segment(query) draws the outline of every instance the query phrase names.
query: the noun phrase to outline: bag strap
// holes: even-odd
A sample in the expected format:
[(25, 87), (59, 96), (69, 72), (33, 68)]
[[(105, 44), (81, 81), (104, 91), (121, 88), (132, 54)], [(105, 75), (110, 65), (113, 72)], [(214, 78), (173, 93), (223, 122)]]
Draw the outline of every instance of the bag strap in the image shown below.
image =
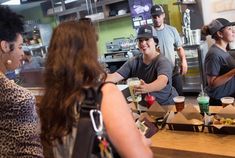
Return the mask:
[(102, 98), (102, 94), (101, 90), (104, 85), (108, 83), (112, 83), (115, 84), (112, 82), (103, 82), (97, 87), (99, 88), (91, 88), (84, 90), (85, 94), (85, 98), (81, 105), (80, 110), (80, 116), (79, 121), (77, 125), (78, 129), (73, 149), (72, 158), (90, 158), (91, 155), (89, 155), (91, 152), (92, 148), (91, 148), (93, 145), (96, 135), (91, 133), (95, 130), (93, 128), (91, 119), (89, 114), (90, 110), (91, 110), (95, 109), (100, 110)]
[[(84, 89), (85, 97), (84, 101), (81, 104), (79, 108), (80, 109), (84, 108), (87, 109), (95, 109), (100, 110), (101, 106), (102, 97), (103, 95), (101, 90), (103, 86), (109, 83), (115, 84), (114, 82), (106, 81), (108, 82), (104, 82), (100, 83), (98, 87), (97, 88), (91, 87), (93, 88)], [(95, 105), (97, 106), (94, 106)]]
[[(104, 82), (99, 86), (97, 91), (100, 92), (101, 92), (102, 87), (107, 84), (109, 83), (114, 84), (116, 83), (109, 81), (105, 81), (107, 82)], [(103, 94), (101, 93), (99, 94), (98, 94), (96, 98), (96, 102), (101, 106), (101, 103)]]

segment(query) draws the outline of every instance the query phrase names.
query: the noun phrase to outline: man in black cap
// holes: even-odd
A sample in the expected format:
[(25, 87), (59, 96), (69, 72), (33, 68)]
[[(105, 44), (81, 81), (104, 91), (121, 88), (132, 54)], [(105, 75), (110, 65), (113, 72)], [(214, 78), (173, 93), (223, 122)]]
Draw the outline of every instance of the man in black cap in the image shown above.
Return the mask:
[(111, 81), (116, 82), (132, 77), (138, 77), (141, 81), (141, 86), (135, 87), (135, 91), (144, 95), (149, 93), (155, 97), (157, 102), (162, 105), (166, 105), (173, 104), (173, 97), (178, 95), (174, 87), (172, 87), (172, 70), (173, 66), (167, 58), (160, 54), (160, 52), (155, 48), (158, 44), (158, 38), (153, 35), (154, 29), (151, 25), (146, 25), (139, 28), (137, 36), (138, 44), (141, 54), (130, 59), (119, 69), (114, 73), (108, 75), (107, 81)]
[[(187, 63), (184, 50), (182, 46), (181, 38), (180, 37), (178, 32), (175, 27), (173, 27), (164, 23), (165, 13), (163, 7), (160, 5), (153, 5), (151, 9), (151, 13), (155, 30), (156, 30), (156, 34), (159, 40), (159, 45), (160, 51), (165, 57), (169, 59), (172, 64), (174, 65), (172, 83), (173, 85), (176, 89), (179, 94), (179, 95), (183, 95), (183, 91), (182, 86), (183, 86), (182, 79), (182, 75), (186, 74), (187, 70)], [(180, 69), (178, 68), (178, 64), (176, 63), (176, 59), (175, 54), (176, 56), (175, 50), (176, 50), (180, 60)]]

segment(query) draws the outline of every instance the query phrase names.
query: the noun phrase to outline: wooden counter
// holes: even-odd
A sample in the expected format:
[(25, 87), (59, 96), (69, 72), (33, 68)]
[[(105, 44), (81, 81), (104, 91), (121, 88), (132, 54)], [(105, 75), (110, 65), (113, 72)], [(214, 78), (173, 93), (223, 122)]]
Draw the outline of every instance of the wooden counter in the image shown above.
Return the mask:
[(31, 91), (34, 96), (35, 96), (36, 100), (36, 105), (39, 105), (41, 100), (44, 93), (44, 88), (42, 87), (25, 87), (30, 91)]
[(152, 141), (152, 149), (154, 153), (154, 157), (159, 158), (215, 158), (224, 158), (235, 157), (235, 135), (228, 135), (214, 134), (198, 132), (199, 133), (193, 132), (176, 131), (172, 131), (165, 129), (164, 129), (155, 134), (151, 139)]
[[(166, 129), (162, 129), (151, 138), (152, 142), (151, 147), (154, 153), (154, 157), (159, 158), (228, 158), (235, 157), (235, 135), (229, 135), (213, 134), (202, 132), (191, 132), (177, 131), (173, 131)], [(37, 87), (33, 88), (28, 88), (35, 96), (38, 104), (40, 101), (40, 99), (43, 94), (43, 88)], [(220, 106), (210, 106), (210, 113), (217, 113), (222, 107)], [(175, 110), (174, 104), (169, 106), (162, 106), (165, 108)], [(199, 109), (198, 105), (195, 105), (196, 108)]]
[[(152, 149), (154, 153), (154, 157), (159, 158), (224, 158), (235, 157), (235, 135), (230, 135), (214, 134), (202, 132), (194, 132), (178, 131), (174, 131), (166, 129), (161, 130), (152, 137), (151, 136), (152, 144)], [(210, 106), (208, 110), (212, 113), (216, 113), (223, 108), (220, 106)], [(173, 105), (167, 107), (173, 110), (175, 110)], [(198, 104), (194, 106), (199, 110)], [(207, 130), (207, 128), (204, 129)]]

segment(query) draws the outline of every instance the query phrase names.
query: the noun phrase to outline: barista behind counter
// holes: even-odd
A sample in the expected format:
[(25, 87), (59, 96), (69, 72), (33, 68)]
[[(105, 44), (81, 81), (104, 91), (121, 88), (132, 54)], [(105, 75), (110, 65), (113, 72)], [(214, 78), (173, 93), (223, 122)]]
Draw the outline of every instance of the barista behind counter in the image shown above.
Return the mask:
[(167, 58), (160, 54), (160, 52), (156, 49), (156, 45), (158, 45), (158, 41), (157, 37), (153, 35), (153, 27), (149, 25), (146, 25), (139, 28), (137, 37), (138, 41), (138, 45), (141, 52), (141, 54), (130, 59), (116, 72), (108, 75), (107, 80), (108, 81), (118, 82), (129, 77), (137, 77), (141, 79), (141, 85), (135, 88), (136, 92), (144, 94), (150, 93), (155, 96), (156, 99), (159, 104), (164, 105), (173, 104), (173, 97), (178, 95), (176, 91), (172, 85), (172, 70), (173, 66)]

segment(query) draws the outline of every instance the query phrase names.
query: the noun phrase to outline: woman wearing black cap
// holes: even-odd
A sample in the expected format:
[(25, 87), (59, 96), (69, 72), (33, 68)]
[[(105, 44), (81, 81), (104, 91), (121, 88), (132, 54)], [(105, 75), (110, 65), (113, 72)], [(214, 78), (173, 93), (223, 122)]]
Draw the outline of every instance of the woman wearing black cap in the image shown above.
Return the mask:
[(235, 22), (229, 22), (228, 20), (221, 18), (219, 18), (214, 20), (208, 25), (203, 26), (202, 31), (203, 35), (211, 35), (215, 42), (210, 48), (206, 56), (205, 61), (205, 70), (207, 78), (207, 83), (206, 88), (207, 92), (211, 99), (210, 100), (210, 105), (221, 105), (220, 99), (223, 97), (227, 96), (231, 96), (235, 97), (235, 59), (227, 52), (226, 48), (228, 44), (228, 43), (233, 41), (235, 37), (235, 31), (232, 26), (235, 25)]
[(155, 96), (157, 102), (162, 105), (166, 105), (173, 104), (173, 97), (178, 95), (174, 87), (172, 87), (172, 70), (173, 66), (167, 58), (160, 54), (160, 52), (156, 49), (156, 45), (158, 45), (158, 41), (157, 37), (153, 33), (153, 27), (149, 25), (146, 25), (139, 28), (137, 36), (139, 50), (142, 52), (140, 55), (134, 57), (129, 60), (119, 69), (113, 74), (109, 74), (107, 80), (117, 82), (130, 77), (138, 77), (141, 81), (141, 85), (138, 87), (136, 87), (136, 91), (144, 95), (151, 92), (151, 95)]

